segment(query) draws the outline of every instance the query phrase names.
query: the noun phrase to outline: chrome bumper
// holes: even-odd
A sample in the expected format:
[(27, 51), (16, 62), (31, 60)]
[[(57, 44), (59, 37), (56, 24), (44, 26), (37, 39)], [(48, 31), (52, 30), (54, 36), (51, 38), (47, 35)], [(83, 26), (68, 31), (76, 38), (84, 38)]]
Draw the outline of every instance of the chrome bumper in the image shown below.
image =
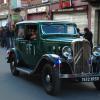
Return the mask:
[(88, 73), (90, 74), (59, 74), (59, 78), (68, 79), (72, 79), (76, 81), (83, 82), (87, 82), (100, 81), (100, 73), (94, 74)]

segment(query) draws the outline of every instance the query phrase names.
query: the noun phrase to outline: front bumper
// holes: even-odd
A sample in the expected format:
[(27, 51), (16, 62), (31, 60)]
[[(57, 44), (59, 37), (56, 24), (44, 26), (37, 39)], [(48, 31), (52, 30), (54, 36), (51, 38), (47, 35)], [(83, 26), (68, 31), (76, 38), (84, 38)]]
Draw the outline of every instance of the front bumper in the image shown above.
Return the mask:
[(59, 78), (68, 79), (70, 79), (81, 82), (89, 82), (100, 81), (100, 73), (94, 74), (88, 73), (90, 74), (59, 74)]

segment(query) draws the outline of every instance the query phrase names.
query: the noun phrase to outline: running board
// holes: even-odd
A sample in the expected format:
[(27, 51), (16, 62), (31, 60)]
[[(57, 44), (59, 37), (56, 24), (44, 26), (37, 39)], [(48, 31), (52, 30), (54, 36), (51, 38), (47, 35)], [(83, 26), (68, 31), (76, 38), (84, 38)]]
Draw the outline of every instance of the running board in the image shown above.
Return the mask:
[(20, 67), (22, 68), (16, 67), (16, 71), (17, 70), (24, 73), (28, 74), (32, 74), (33, 70), (29, 69), (30, 68)]

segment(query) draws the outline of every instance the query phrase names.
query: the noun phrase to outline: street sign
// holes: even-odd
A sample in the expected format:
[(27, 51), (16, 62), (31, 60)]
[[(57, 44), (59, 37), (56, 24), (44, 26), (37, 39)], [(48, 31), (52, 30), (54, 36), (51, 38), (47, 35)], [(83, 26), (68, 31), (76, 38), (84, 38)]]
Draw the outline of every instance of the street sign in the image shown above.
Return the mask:
[(60, 0), (60, 7), (61, 9), (68, 8), (72, 6), (72, 0), (65, 0), (67, 1)]

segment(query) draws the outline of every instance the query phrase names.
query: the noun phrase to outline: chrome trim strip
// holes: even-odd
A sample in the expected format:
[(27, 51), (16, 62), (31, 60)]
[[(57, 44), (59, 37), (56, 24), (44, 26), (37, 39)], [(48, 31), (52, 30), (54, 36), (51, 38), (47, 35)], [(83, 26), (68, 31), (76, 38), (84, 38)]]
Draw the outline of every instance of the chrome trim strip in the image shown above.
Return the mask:
[(16, 67), (16, 71), (17, 70), (24, 73), (31, 74), (32, 72), (32, 70), (29, 71), (21, 68)]
[(100, 73), (96, 74), (89, 74), (91, 73), (87, 74), (83, 73), (85, 74), (61, 74), (60, 73), (59, 78), (76, 78), (89, 77), (100, 77)]

